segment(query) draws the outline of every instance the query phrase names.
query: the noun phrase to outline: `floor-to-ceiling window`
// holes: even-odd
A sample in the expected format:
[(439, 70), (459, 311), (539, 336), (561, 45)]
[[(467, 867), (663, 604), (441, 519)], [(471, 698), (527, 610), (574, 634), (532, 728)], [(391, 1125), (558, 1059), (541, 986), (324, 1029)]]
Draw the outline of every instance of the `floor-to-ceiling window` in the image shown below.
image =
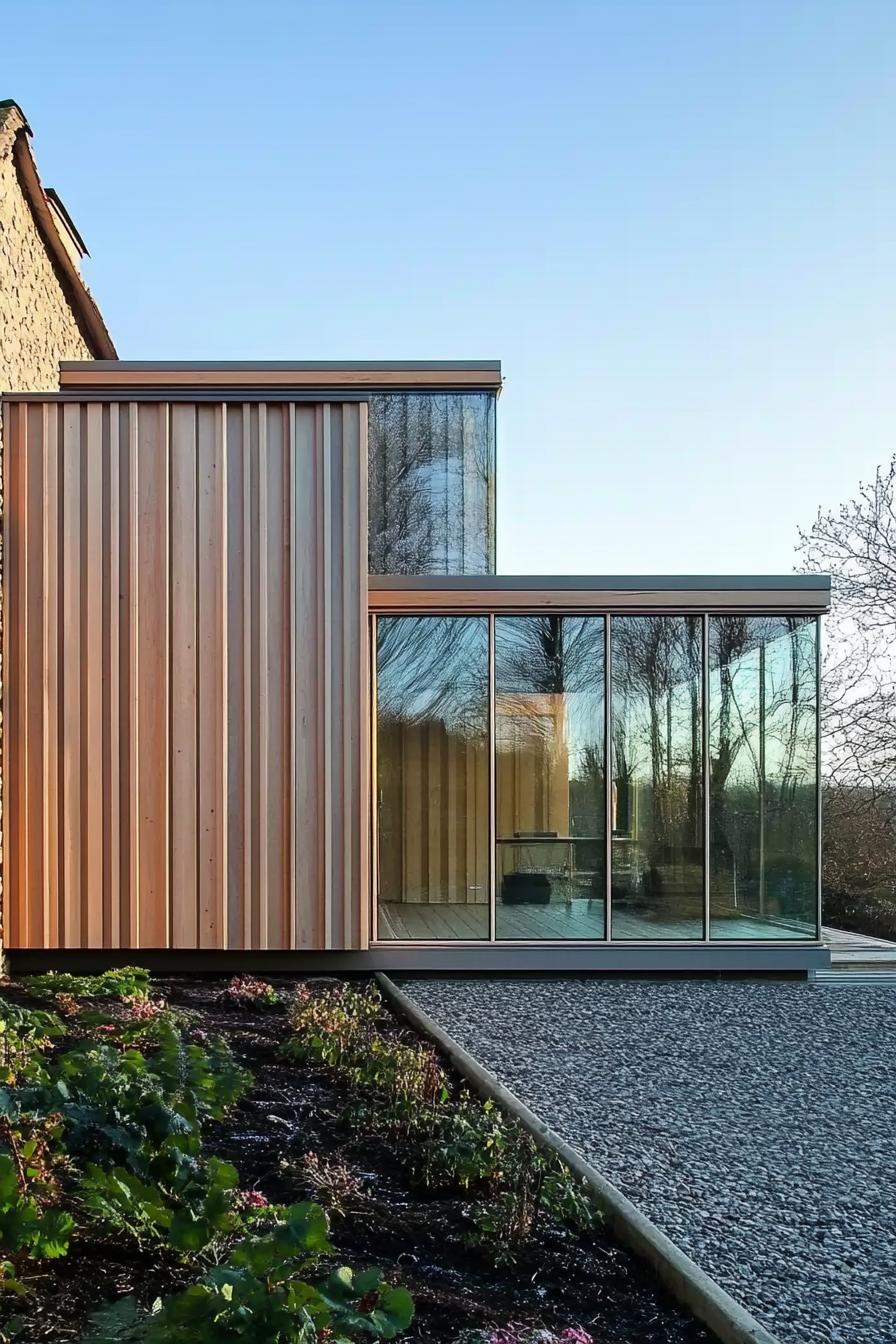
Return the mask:
[(377, 714), (376, 739), (378, 938), (415, 941), (480, 939), (489, 937), (489, 631), (486, 617), (400, 616), (380, 618), (377, 624)]
[(503, 940), (560, 939), (601, 939), (605, 937), (605, 727), (604, 620), (599, 616), (545, 614), (496, 617), (495, 630), (496, 937)]
[(614, 617), (611, 623), (612, 869), (612, 938), (622, 940), (702, 939), (704, 930), (704, 849), (702, 705), (702, 619), (698, 616), (648, 615)]
[(817, 622), (809, 617), (725, 615), (709, 617), (710, 791), (710, 867), (711, 937), (716, 938), (790, 939), (817, 936)]
[(406, 941), (601, 941), (794, 940), (818, 936), (817, 621), (813, 616), (749, 615), (544, 613), (380, 615), (376, 623), (375, 817), (379, 939)]

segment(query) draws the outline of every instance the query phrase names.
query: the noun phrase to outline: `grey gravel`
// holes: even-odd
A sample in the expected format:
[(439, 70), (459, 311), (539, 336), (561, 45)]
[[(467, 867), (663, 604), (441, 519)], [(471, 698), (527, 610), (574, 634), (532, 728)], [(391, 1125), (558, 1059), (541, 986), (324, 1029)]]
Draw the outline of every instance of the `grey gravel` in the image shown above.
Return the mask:
[(820, 987), (790, 983), (404, 979), (401, 986), (445, 1029), (584, 1155), (703, 1268), (786, 1344), (893, 1344), (896, 1339), (896, 989), (870, 986)]

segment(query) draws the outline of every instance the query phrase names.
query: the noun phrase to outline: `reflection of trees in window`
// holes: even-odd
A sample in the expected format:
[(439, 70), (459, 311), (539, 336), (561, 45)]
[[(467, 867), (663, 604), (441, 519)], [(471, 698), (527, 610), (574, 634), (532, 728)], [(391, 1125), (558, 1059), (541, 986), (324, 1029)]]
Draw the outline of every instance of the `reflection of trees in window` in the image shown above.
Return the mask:
[(500, 685), (503, 693), (561, 693), (603, 687), (603, 623), (601, 618), (545, 615), (499, 618), (500, 645), (499, 649)]
[(603, 806), (605, 771), (603, 742), (585, 744), (579, 757), (575, 777), (570, 779), (570, 812), (573, 830), (604, 832)]
[[(509, 748), (515, 732), (514, 750), (520, 751), (524, 738), (532, 751), (538, 742), (545, 756), (553, 758), (553, 769), (562, 776), (568, 799), (568, 827), (591, 835), (602, 828), (604, 773), (604, 625), (602, 617), (546, 614), (498, 618), (496, 625), (496, 692), (498, 699), (498, 729), (502, 744)], [(532, 712), (539, 705), (543, 712)]]
[(741, 753), (749, 758), (748, 773), (758, 776), (759, 762), (753, 739), (756, 727), (755, 719), (759, 697), (754, 693), (740, 698), (735, 689), (735, 679), (739, 676), (754, 681), (743, 658), (754, 647), (756, 618), (732, 615), (713, 618), (711, 626), (710, 665), (712, 670), (718, 669), (718, 696), (711, 708), (711, 731), (714, 749), (710, 767), (711, 799), (721, 798), (728, 780)]
[(810, 617), (726, 615), (710, 618), (710, 788), (711, 845), (714, 904), (747, 903), (758, 913), (791, 916), (814, 924), (816, 817), (816, 624)]
[(487, 933), (489, 802), (488, 715), (488, 621), (480, 616), (380, 616), (377, 622), (377, 756), (378, 884), (385, 929), (390, 930), (389, 905), (479, 906), (476, 920), (438, 919), (386, 936), (486, 937)]
[[(495, 621), (495, 811), (499, 895), (504, 901), (508, 886), (525, 874), (538, 874), (551, 901), (570, 906), (574, 900), (602, 898), (605, 885), (605, 776), (604, 757), (605, 719), (605, 623), (602, 617), (543, 612), (537, 615), (499, 615)], [(603, 936), (603, 905), (594, 908), (594, 936)], [(498, 904), (497, 933), (502, 935), (502, 904)], [(542, 841), (529, 847), (525, 842), (528, 836)], [(558, 936), (575, 936), (572, 928)]]
[(398, 720), (409, 725), (434, 721), (443, 722), (450, 731), (465, 736), (487, 734), (487, 656), (488, 634), (485, 617), (418, 617), (380, 618), (377, 628), (378, 708), (380, 721)]
[(702, 758), (701, 723), (702, 641), (700, 617), (616, 617), (612, 624), (613, 664), (613, 738), (618, 830), (629, 829), (633, 786), (636, 782), (649, 781), (655, 834), (670, 837), (676, 831), (685, 843), (700, 846), (702, 834)]
[(634, 776), (634, 766), (627, 749), (627, 729), (623, 723), (614, 722), (612, 731), (613, 761), (612, 829), (615, 834), (628, 836), (632, 834), (634, 825), (633, 790)]
[(369, 495), (369, 568), (372, 573), (419, 574), (481, 574), (494, 572), (495, 397), (491, 393), (421, 394), (378, 394), (371, 397), (369, 407), (368, 491)]
[(616, 616), (611, 621), (614, 826), (611, 881), (614, 902), (613, 937), (628, 938), (645, 936), (626, 923), (626, 907), (631, 904), (650, 912), (644, 918), (660, 920), (657, 933), (664, 938), (701, 937), (703, 930), (704, 851), (703, 834), (702, 669), (702, 621), (699, 616)]
[(782, 618), (783, 632), (766, 647), (764, 662), (765, 682), (765, 767), (768, 805), (782, 807), (793, 802), (799, 789), (809, 780), (814, 784), (816, 745), (816, 690), (815, 623), (812, 619)]
[(815, 691), (815, 621), (801, 617), (764, 617), (731, 615), (711, 618), (710, 660), (713, 676), (711, 789), (713, 797), (721, 798), (729, 780), (773, 780), (776, 799), (781, 803), (793, 795), (795, 785), (814, 773), (816, 696)]

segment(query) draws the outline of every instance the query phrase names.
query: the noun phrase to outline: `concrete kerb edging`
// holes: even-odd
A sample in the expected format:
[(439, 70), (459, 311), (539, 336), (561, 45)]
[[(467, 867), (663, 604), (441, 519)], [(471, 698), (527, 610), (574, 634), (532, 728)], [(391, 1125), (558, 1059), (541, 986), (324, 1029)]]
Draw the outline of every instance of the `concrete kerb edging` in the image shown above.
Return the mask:
[(728, 1294), (655, 1225), (606, 1178), (477, 1061), (382, 972), (376, 972), (376, 979), (387, 1001), (419, 1031), (434, 1041), (477, 1091), (492, 1098), (519, 1121), (540, 1144), (555, 1151), (570, 1168), (590, 1186), (608, 1224), (619, 1240), (651, 1265), (669, 1291), (714, 1333), (723, 1344), (778, 1344), (778, 1340)]

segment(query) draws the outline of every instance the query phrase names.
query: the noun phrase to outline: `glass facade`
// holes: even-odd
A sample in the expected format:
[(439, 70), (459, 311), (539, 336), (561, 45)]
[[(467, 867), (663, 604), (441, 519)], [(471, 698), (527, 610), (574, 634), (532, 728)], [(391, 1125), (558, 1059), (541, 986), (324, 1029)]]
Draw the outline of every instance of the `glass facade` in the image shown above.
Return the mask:
[(559, 939), (603, 939), (605, 935), (605, 789), (604, 620), (599, 616), (542, 615), (495, 618), (496, 937), (509, 940), (551, 937)]
[(368, 441), (369, 572), (375, 574), (435, 575), (481, 575), (495, 572), (495, 395), (491, 393), (391, 393), (372, 395), (369, 402)]
[(489, 635), (486, 617), (407, 616), (377, 622), (376, 800), (378, 813), (377, 862), (379, 885), (378, 937), (407, 940), (480, 939), (489, 937)]
[(376, 618), (376, 848), (377, 938), (382, 941), (620, 942), (793, 941), (818, 937), (817, 619), (805, 616), (665, 614), (539, 613), (381, 616)]
[(701, 939), (704, 933), (703, 754), (702, 731), (702, 619), (697, 616), (623, 616), (612, 620), (611, 658), (612, 676), (612, 914), (614, 939)]
[(816, 937), (817, 825), (817, 624), (812, 618), (732, 615), (710, 618), (709, 660), (710, 746), (710, 926), (713, 938), (812, 938)]

